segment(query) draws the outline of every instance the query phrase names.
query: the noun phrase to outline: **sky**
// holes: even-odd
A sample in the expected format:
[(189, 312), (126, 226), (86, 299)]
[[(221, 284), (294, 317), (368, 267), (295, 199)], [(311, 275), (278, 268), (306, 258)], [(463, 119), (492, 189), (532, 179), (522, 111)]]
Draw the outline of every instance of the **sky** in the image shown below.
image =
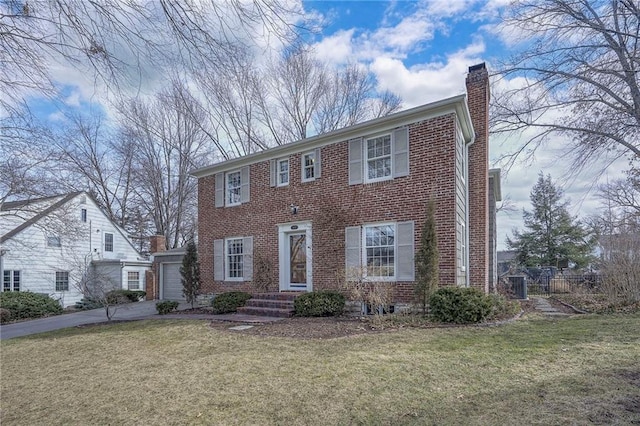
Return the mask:
[[(326, 18), (327, 24), (315, 43), (318, 56), (323, 60), (338, 62), (354, 58), (367, 63), (377, 79), (380, 88), (391, 90), (403, 99), (405, 109), (465, 92), (464, 81), (469, 66), (485, 61), (491, 74), (493, 64), (508, 55), (515, 41), (506, 39), (498, 30), (501, 10), (508, 1), (431, 0), (427, 1), (304, 1), (305, 9), (315, 11)], [(490, 167), (502, 168), (501, 193), (515, 211), (498, 213), (498, 250), (506, 250), (506, 237), (511, 235), (514, 228), (523, 229), (522, 209), (531, 210), (530, 192), (540, 173), (550, 174), (569, 200), (569, 213), (580, 219), (597, 212), (601, 205), (595, 194), (597, 185), (619, 177), (625, 165), (623, 161), (600, 176), (595, 167), (575, 175), (571, 174), (570, 159), (563, 158), (561, 151), (553, 146), (562, 146), (565, 141), (555, 140), (529, 160), (516, 162), (510, 169), (498, 159), (505, 154), (511, 153), (522, 144), (527, 134), (508, 138), (491, 136), (490, 141)]]
[[(485, 62), (491, 74), (494, 64), (508, 54), (516, 41), (507, 38), (499, 31), (500, 13), (508, 0), (338, 1), (311, 1), (287, 0), (299, 7), (321, 24), (317, 33), (307, 35), (307, 39), (318, 59), (328, 64), (337, 66), (356, 61), (366, 66), (375, 77), (378, 90), (391, 90), (403, 100), (403, 110), (464, 93), (464, 82), (469, 66)], [(595, 173), (597, 167), (569, 178), (570, 164), (553, 146), (562, 146), (565, 141), (555, 140), (545, 149), (539, 150), (533, 159), (526, 162), (518, 162), (508, 169), (498, 160), (505, 154), (515, 151), (525, 139), (516, 135), (508, 138), (491, 137), (490, 142), (490, 168), (502, 168), (501, 190), (503, 199), (508, 199), (515, 211), (498, 213), (498, 250), (506, 249), (505, 240), (514, 228), (522, 229), (522, 209), (531, 209), (529, 194), (540, 173), (549, 174), (561, 185), (570, 203), (570, 214), (581, 217), (596, 213), (599, 205), (594, 189), (598, 182), (619, 177), (623, 164), (600, 176)], [(69, 109), (101, 108), (100, 94), (96, 92), (96, 86), (79, 72), (62, 67), (58, 72), (59, 82), (64, 88), (60, 101)], [(52, 123), (62, 117), (54, 105), (36, 102), (40, 114), (46, 114)]]

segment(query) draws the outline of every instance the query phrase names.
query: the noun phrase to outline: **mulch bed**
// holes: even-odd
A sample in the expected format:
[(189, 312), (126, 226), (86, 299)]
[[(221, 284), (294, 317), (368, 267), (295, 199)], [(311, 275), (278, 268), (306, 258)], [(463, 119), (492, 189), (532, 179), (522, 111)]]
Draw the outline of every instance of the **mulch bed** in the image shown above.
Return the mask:
[[(217, 321), (211, 321), (210, 327), (214, 329), (251, 335), (275, 337), (286, 337), (298, 339), (325, 339), (345, 337), (366, 334), (395, 331), (408, 328), (422, 328), (453, 327), (449, 324), (441, 324), (424, 321), (407, 322), (377, 321), (371, 317), (340, 316), (340, 317), (304, 318), (290, 318), (269, 323), (257, 324), (250, 328), (241, 331), (230, 330), (233, 326), (246, 325), (241, 322)], [(188, 315), (197, 314), (212, 315), (211, 309), (206, 307), (190, 309), (171, 313)], [(519, 301), (524, 314), (536, 312), (535, 307), (535, 302), (531, 300)], [(555, 300), (548, 300), (560, 312), (575, 314), (575, 311)], [(494, 323), (502, 323), (513, 318), (498, 318)], [(469, 325), (454, 325), (454, 327), (464, 327)]]

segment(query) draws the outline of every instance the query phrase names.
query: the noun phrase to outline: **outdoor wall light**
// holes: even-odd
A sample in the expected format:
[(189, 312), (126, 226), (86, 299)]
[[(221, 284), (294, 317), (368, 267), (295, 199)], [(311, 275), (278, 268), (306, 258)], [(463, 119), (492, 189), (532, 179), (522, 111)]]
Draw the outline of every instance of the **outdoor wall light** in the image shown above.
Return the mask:
[(296, 215), (298, 212), (299, 207), (293, 204), (291, 204), (290, 207), (291, 213), (294, 215)]

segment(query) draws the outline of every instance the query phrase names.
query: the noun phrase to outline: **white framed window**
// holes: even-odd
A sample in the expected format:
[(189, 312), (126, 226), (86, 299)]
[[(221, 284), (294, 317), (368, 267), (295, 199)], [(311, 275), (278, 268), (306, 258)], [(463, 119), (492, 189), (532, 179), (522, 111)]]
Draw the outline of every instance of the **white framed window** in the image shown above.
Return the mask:
[(230, 172), (226, 174), (225, 195), (226, 205), (230, 206), (241, 205), (241, 184), (242, 186), (241, 172), (239, 169), (238, 171)]
[(106, 233), (105, 231), (104, 238), (104, 251), (107, 252), (113, 252), (114, 248), (114, 238), (113, 233)]
[(67, 271), (56, 271), (55, 274), (55, 292), (69, 291), (69, 272)]
[(243, 281), (244, 259), (243, 238), (229, 238), (225, 240), (225, 279), (231, 281)]
[(364, 261), (365, 271), (366, 278), (380, 280), (395, 280), (396, 272), (396, 227), (395, 223), (385, 223), (383, 224), (367, 225), (363, 226), (362, 241), (363, 252), (362, 257)]
[(365, 182), (373, 182), (385, 180), (392, 178), (392, 158), (391, 135), (387, 134), (366, 140), (365, 151), (365, 166), (366, 171), (365, 176)]
[(289, 159), (282, 159), (277, 161), (277, 171), (278, 169), (277, 178), (277, 186), (287, 186), (289, 183)]
[(83, 209), (85, 208), (81, 209), (81, 221), (84, 223), (88, 222), (87, 221), (87, 209)]
[(316, 152), (314, 151), (302, 155), (302, 181), (305, 182), (312, 181), (316, 179)]
[(140, 288), (140, 275), (139, 271), (128, 271), (127, 274), (127, 285), (129, 290), (139, 290)]
[(61, 247), (61, 240), (60, 236), (48, 236), (47, 239), (47, 246), (50, 247)]
[(3, 270), (3, 291), (14, 291), (19, 292), (21, 285), (21, 270)]

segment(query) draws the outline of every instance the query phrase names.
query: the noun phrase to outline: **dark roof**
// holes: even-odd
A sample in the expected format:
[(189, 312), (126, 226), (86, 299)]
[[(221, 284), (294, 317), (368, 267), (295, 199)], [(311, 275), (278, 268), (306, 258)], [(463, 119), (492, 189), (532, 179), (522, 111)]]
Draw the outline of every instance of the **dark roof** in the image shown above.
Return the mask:
[(50, 200), (61, 197), (66, 197), (71, 196), (71, 198), (82, 193), (82, 190), (77, 192), (66, 194), (60, 194), (51, 196), (36, 198), (31, 198), (23, 200), (19, 200), (7, 202), (4, 202), (0, 207), (0, 211), (15, 210), (26, 206), (44, 201)]
[[(74, 192), (64, 195), (65, 196), (60, 195), (35, 199), (31, 199), (27, 200), (4, 203), (2, 207), (2, 211), (14, 210), (28, 205), (34, 203), (52, 199), (63, 196), (61, 199), (38, 213), (4, 235), (0, 236), (0, 243), (4, 242), (11, 238), (30, 226), (36, 223), (41, 219), (62, 206), (83, 192)], [(9, 205), (12, 207), (7, 207)]]

